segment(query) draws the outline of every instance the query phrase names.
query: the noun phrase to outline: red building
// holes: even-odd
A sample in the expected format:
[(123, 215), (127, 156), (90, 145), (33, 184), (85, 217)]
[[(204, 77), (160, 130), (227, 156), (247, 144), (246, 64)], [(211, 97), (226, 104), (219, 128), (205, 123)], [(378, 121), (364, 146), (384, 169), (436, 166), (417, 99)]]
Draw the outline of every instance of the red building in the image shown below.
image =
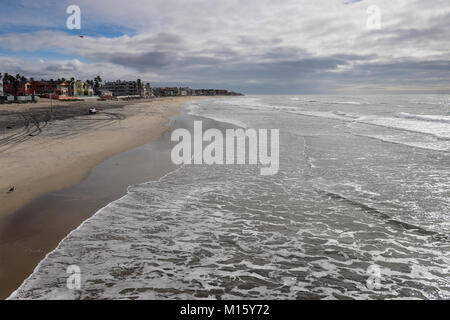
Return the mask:
[(44, 96), (49, 96), (50, 94), (53, 96), (67, 96), (69, 92), (69, 83), (65, 81), (35, 81), (37, 82), (33, 82), (33, 86), (35, 94), (35, 95)]
[[(33, 93), (34, 88), (33, 87), (33, 83), (29, 82), (20, 82), (17, 87), (17, 95), (20, 96), (32, 95)], [(5, 94), (14, 95), (16, 94), (15, 90), (16, 90), (14, 85), (12, 84), (6, 83), (8, 84), (4, 84), (4, 92)]]
[[(65, 81), (35, 81), (31, 82), (23, 82), (19, 83), (17, 90), (17, 95), (20, 96), (34, 95), (39, 96), (50, 96), (50, 94), (55, 97), (58, 96), (67, 96), (68, 94), (69, 84)], [(15, 88), (13, 84), (4, 84), (4, 90), (5, 94), (15, 95)]]

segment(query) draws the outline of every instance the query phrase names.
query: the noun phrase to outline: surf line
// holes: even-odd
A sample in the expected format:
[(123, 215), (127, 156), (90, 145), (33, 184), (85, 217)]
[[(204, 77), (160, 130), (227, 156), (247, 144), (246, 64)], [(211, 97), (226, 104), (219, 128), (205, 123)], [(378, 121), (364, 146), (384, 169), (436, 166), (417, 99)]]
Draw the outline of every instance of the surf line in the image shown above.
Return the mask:
[[(186, 129), (180, 128), (173, 131), (171, 137), (171, 142), (179, 142), (173, 148), (171, 154), (171, 160), (176, 165), (200, 165), (204, 164), (209, 165), (242, 165), (246, 164), (253, 165), (261, 165), (260, 173), (264, 176), (277, 174), (279, 170), (279, 129), (246, 129), (225, 129), (225, 136), (221, 130), (213, 128), (203, 131), (203, 121), (194, 121), (194, 131), (192, 136), (190, 131)], [(204, 148), (204, 142), (210, 143)]]

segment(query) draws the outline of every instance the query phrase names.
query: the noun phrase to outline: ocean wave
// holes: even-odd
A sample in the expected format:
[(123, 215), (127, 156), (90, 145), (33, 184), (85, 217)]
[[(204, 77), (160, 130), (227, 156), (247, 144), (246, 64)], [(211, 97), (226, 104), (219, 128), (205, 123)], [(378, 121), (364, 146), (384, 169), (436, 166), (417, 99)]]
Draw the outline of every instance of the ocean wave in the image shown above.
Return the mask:
[(438, 139), (443, 140), (450, 140), (450, 126), (448, 123), (420, 121), (412, 119), (405, 119), (386, 117), (364, 117), (357, 120), (362, 123), (385, 127), (397, 130), (402, 130), (424, 134), (431, 135)]
[(412, 147), (421, 149), (446, 152), (450, 152), (450, 140), (433, 139), (434, 137), (430, 135), (430, 139), (426, 139), (420, 138), (410, 139), (406, 136), (398, 136), (383, 134), (373, 134), (353, 133), (353, 135), (378, 140), (383, 142), (395, 144)]
[(207, 118), (218, 122), (227, 123), (241, 128), (246, 129), (249, 127), (247, 124), (242, 121), (235, 119), (230, 118), (228, 117), (224, 117), (216, 115), (212, 115), (210, 114), (204, 109), (199, 105), (195, 103), (192, 103), (188, 105), (184, 108), (186, 109), (188, 114), (190, 115)]
[(230, 124), (234, 126), (246, 129), (250, 127), (245, 123), (242, 121), (234, 119), (227, 118), (219, 116), (211, 115), (207, 113), (201, 113), (196, 116), (207, 118), (218, 122)]
[(362, 105), (367, 104), (363, 102), (353, 101), (329, 101), (327, 102), (323, 102), (324, 104), (337, 105)]
[[(379, 115), (360, 115), (356, 113), (351, 113), (340, 111), (321, 111), (289, 110), (288, 112), (301, 115), (308, 116), (325, 118), (350, 122), (355, 122), (372, 125), (384, 127), (396, 130), (401, 130), (413, 132), (430, 135), (441, 140), (450, 140), (450, 127), (449, 123), (441, 121), (422, 121), (417, 119), (377, 116)], [(441, 116), (439, 120), (443, 120)]]
[(448, 239), (443, 235), (433, 231), (427, 230), (421, 226), (415, 225), (411, 223), (406, 222), (393, 217), (386, 213), (381, 208), (377, 208), (374, 204), (369, 202), (367, 203), (358, 198), (348, 196), (335, 191), (331, 191), (326, 189), (316, 188), (315, 189), (317, 192), (324, 195), (335, 199), (344, 201), (352, 205), (356, 206), (369, 213), (383, 220), (387, 223), (402, 227), (403, 228), (417, 232), (422, 235), (442, 239)]

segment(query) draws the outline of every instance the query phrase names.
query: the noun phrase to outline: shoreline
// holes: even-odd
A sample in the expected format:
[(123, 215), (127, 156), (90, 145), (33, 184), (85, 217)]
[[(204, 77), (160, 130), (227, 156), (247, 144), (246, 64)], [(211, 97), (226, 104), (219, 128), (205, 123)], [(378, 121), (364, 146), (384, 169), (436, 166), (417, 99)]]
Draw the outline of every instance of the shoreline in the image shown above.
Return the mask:
[[(4, 131), (1, 137), (7, 142), (0, 145), (0, 199), (0, 217), (13, 212), (40, 195), (65, 188), (78, 183), (89, 174), (90, 170), (103, 161), (114, 155), (136, 147), (161, 137), (167, 129), (166, 124), (177, 113), (179, 108), (186, 102), (203, 99), (199, 97), (178, 98), (167, 98), (144, 101), (133, 101), (126, 104), (114, 105), (109, 109), (109, 101), (104, 104), (105, 109), (95, 116), (80, 115), (61, 120), (54, 120), (48, 121), (39, 128), (39, 135), (32, 135), (37, 129), (22, 128), (16, 129), (9, 133)], [(8, 192), (11, 188), (15, 188), (13, 192)], [(93, 101), (88, 104), (93, 106)]]
[[(77, 130), (74, 136), (63, 137), (63, 141), (53, 142), (51, 134), (56, 132), (50, 130), (50, 136), (41, 133), (39, 144), (34, 138), (24, 143), (28, 144), (33, 143), (45, 150), (45, 147), (60, 148), (62, 143), (65, 148), (77, 148), (76, 143), (89, 146), (85, 151), (93, 153), (79, 157), (76, 161), (81, 168), (74, 168), (74, 163), (55, 168), (60, 176), (46, 184), (46, 188), (35, 190), (34, 195), (22, 196), (18, 202), (11, 202), (9, 207), (2, 204), (3, 215), (0, 215), (0, 281), (2, 285), (0, 291), (0, 299), (6, 299), (30, 275), (36, 266), (49, 252), (53, 251), (64, 238), (102, 208), (126, 194), (129, 185), (158, 179), (173, 170), (175, 166), (166, 160), (170, 155), (168, 131), (168, 122), (179, 113), (182, 106), (188, 102), (202, 99), (202, 97), (191, 97), (187, 98), (171, 98), (139, 103), (132, 102), (119, 111), (126, 118), (119, 120), (108, 121), (105, 126), (89, 128), (82, 126), (84, 132)], [(103, 142), (99, 151), (92, 148), (93, 139), (95, 144), (99, 141)], [(60, 121), (66, 125), (75, 122), (76, 118)], [(9, 208), (19, 206), (5, 215), (5, 207)], [(105, 140), (105, 135), (111, 137), (109, 142)], [(60, 122), (51, 125), (62, 127)], [(19, 146), (19, 151), (24, 152), (23, 146)], [(41, 180), (49, 176), (42, 175)], [(33, 184), (29, 188), (40, 184)], [(10, 171), (16, 172), (17, 168)]]

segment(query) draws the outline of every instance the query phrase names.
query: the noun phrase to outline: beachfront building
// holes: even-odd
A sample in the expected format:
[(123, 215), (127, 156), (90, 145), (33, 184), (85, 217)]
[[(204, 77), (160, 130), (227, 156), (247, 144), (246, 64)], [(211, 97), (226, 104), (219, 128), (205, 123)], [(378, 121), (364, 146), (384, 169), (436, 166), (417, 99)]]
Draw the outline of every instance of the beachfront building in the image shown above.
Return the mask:
[(82, 81), (78, 80), (72, 80), (69, 84), (69, 94), (70, 96), (75, 97), (84, 95), (84, 84)]
[(143, 87), (143, 95), (144, 97), (149, 98), (154, 97), (154, 95), (152, 89), (150, 85), (150, 83), (146, 83)]
[(40, 96), (45, 96), (51, 94), (49, 93), (53, 93), (52, 90), (52, 89), (48, 84), (47, 82), (42, 80), (43, 81), (36, 81), (33, 83), (34, 87), (34, 94)]
[(223, 89), (192, 89), (188, 87), (161, 87), (157, 88), (152, 89), (154, 95), (158, 97), (179, 96), (238, 96), (243, 94), (230, 91)]
[(73, 97), (93, 97), (94, 95), (94, 89), (91, 85), (80, 80), (73, 80), (69, 83), (68, 90), (68, 94)]
[(113, 92), (110, 91), (105, 89), (99, 89), (98, 92), (101, 99), (112, 99), (113, 97)]
[(69, 83), (65, 81), (59, 80), (60, 81), (56, 81), (49, 83), (49, 84), (53, 90), (54, 94), (60, 96), (68, 96), (69, 92)]
[(181, 91), (180, 88), (176, 87), (165, 87), (161, 88), (154, 88), (153, 91), (154, 95), (160, 97), (175, 96), (179, 96)]
[[(221, 90), (211, 89), (199, 89), (197, 90), (196, 91), (196, 95), (203, 96), (214, 96), (219, 95), (219, 91)], [(226, 95), (225, 93), (224, 95)]]
[(161, 97), (174, 96), (230, 96), (241, 95), (241, 94), (222, 89), (192, 89), (188, 87), (164, 87), (160, 88), (154, 88), (152, 89), (155, 96)]
[(52, 81), (54, 80), (47, 81), (41, 80), (43, 81), (36, 81), (32, 82), (33, 94), (38, 96), (45, 97), (50, 97), (50, 94), (52, 97), (61, 96), (69, 96), (69, 84), (66, 80), (62, 80)]
[(5, 94), (23, 96), (32, 95), (33, 93), (33, 84), (30, 82), (26, 81), (24, 82), (19, 82), (17, 85), (9, 83), (4, 84), (4, 85), (3, 89)]
[(101, 90), (107, 90), (113, 93), (113, 96), (117, 97), (124, 96), (143, 96), (144, 94), (144, 89), (141, 84), (141, 86), (139, 86), (137, 81), (123, 81), (117, 80), (119, 81), (111, 82), (106, 82), (101, 88)]
[(94, 95), (94, 88), (89, 84), (85, 83), (84, 88), (84, 96), (91, 97), (95, 96)]
[(189, 88), (185, 87), (187, 88), (180, 88), (179, 91), (179, 95), (182, 96), (187, 96), (189, 92)]

